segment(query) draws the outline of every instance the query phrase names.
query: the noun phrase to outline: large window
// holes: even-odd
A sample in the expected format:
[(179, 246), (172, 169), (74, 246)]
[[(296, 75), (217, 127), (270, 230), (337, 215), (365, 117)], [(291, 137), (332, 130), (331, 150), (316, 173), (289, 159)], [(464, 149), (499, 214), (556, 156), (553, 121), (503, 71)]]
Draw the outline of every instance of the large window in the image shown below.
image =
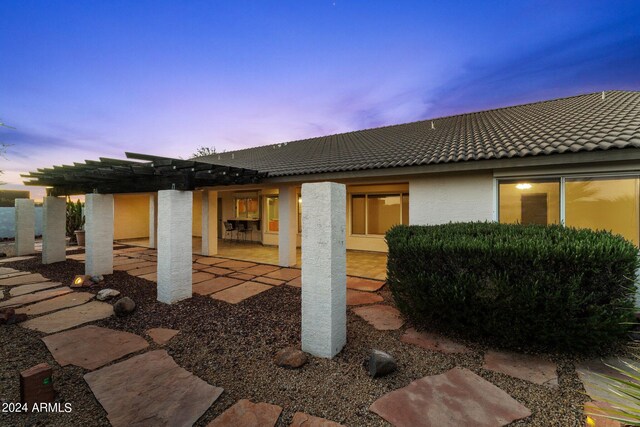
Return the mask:
[(542, 224), (542, 225), (562, 223), (568, 226), (610, 231), (621, 235), (638, 246), (640, 242), (640, 178), (635, 176), (573, 177), (546, 179), (500, 180), (498, 184), (498, 220), (503, 223)]
[(511, 181), (499, 182), (499, 222), (504, 223), (538, 224), (545, 225), (560, 223), (560, 179), (552, 180), (535, 180)]
[(618, 234), (639, 245), (639, 208), (640, 202), (638, 189), (639, 181), (637, 177), (619, 178), (591, 178), (567, 179), (565, 185), (565, 224), (568, 226), (606, 230)]
[(270, 196), (266, 198), (267, 204), (267, 232), (279, 232), (279, 219), (278, 196)]
[(235, 202), (235, 218), (240, 219), (259, 219), (259, 197), (236, 197)]
[(351, 196), (351, 234), (360, 235), (384, 235), (388, 229), (397, 224), (408, 224), (408, 216), (409, 196), (406, 192), (402, 194), (355, 194)]

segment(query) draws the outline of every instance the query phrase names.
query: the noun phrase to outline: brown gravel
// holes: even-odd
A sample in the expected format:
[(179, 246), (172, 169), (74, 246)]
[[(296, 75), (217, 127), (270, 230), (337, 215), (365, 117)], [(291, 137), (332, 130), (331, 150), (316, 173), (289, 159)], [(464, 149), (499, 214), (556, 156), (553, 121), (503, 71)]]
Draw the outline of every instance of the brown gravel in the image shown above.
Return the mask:
[[(241, 399), (274, 404), (284, 407), (278, 426), (288, 426), (295, 412), (300, 411), (352, 426), (384, 426), (386, 422), (367, 410), (370, 404), (384, 394), (423, 376), (439, 374), (456, 366), (466, 367), (504, 390), (531, 410), (533, 416), (512, 425), (523, 426), (583, 426), (582, 404), (586, 401), (571, 358), (552, 354), (559, 367), (559, 388), (551, 389), (482, 369), (482, 357), (487, 348), (479, 344), (466, 342), (473, 350), (470, 354), (444, 355), (399, 342), (399, 337), (410, 324), (397, 331), (377, 331), (350, 311), (348, 315), (348, 345), (334, 360), (309, 357), (309, 363), (299, 370), (280, 369), (273, 362), (273, 355), (283, 347), (300, 345), (300, 289), (287, 286), (277, 286), (235, 306), (199, 295), (171, 306), (156, 302), (155, 283), (117, 271), (98, 286), (90, 289), (93, 294), (106, 287), (116, 289), (136, 302), (136, 311), (125, 318), (112, 317), (92, 324), (139, 334), (147, 338), (151, 345), (146, 351), (159, 348), (144, 332), (150, 328), (170, 328), (182, 331), (165, 347), (178, 364), (213, 385), (223, 387), (225, 392), (195, 425), (203, 426)], [(42, 334), (14, 326), (0, 326), (0, 400), (7, 402), (17, 402), (19, 398), (19, 371), (45, 361), (54, 367), (54, 386), (60, 402), (71, 402), (72, 413), (52, 414), (0, 414), (0, 425), (109, 426), (105, 413), (82, 378), (86, 370), (72, 366), (59, 368), (40, 339)], [(39, 273), (50, 279), (69, 284), (75, 274), (83, 274), (84, 264), (74, 261), (44, 266), (38, 258), (3, 265)], [(371, 347), (393, 354), (398, 363), (398, 371), (390, 376), (377, 379), (370, 379), (362, 365)], [(390, 293), (384, 287), (379, 294), (391, 302)]]

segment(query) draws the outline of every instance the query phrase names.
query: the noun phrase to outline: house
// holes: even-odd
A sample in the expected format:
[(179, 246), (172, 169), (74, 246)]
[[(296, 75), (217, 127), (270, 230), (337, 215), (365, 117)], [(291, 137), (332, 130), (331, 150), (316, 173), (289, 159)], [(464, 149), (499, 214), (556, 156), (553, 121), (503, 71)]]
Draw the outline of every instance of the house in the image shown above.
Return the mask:
[[(171, 189), (192, 191), (192, 234), (195, 252), (218, 254), (218, 239), (225, 248), (226, 240), (254, 242), (266, 246), (279, 246), (277, 260), (280, 265), (296, 265), (295, 247), (300, 245), (302, 203), (300, 193), (302, 183), (330, 181), (346, 184), (346, 246), (348, 250), (385, 253), (384, 233), (394, 224), (439, 224), (454, 221), (489, 221), (554, 224), (610, 230), (639, 245), (640, 234), (640, 91), (607, 91), (496, 109), (264, 146), (182, 160), (127, 153), (130, 160), (104, 159), (31, 172), (26, 185), (48, 185), (51, 196), (88, 193), (113, 194), (113, 207), (107, 203), (104, 212), (113, 211), (113, 239), (156, 247), (158, 228), (158, 191)], [(256, 245), (244, 245), (247, 254), (256, 253)]]

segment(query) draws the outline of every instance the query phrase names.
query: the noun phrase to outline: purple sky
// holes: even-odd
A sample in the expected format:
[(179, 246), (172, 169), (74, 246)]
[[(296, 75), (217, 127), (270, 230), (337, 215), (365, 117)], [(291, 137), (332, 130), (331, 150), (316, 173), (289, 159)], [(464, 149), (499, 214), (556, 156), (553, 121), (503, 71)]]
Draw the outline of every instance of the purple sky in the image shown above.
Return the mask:
[[(640, 90), (640, 1), (439, 2), (409, 1), (138, 1), (49, 1), (3, 0), (0, 18), (0, 120), (16, 129), (0, 129), (0, 141), (13, 144), (0, 164), (8, 188), (21, 188), (19, 174), (47, 166), (107, 156), (120, 157), (127, 151), (186, 157), (202, 145), (228, 150), (372, 127), (609, 89)], [(32, 189), (34, 198), (43, 194)]]

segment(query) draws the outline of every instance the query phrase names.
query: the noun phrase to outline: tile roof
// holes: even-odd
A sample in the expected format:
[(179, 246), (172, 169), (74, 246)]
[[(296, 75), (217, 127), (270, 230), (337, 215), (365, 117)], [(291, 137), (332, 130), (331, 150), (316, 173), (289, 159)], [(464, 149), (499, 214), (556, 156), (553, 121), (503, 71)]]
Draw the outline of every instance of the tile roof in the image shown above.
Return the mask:
[(604, 150), (624, 148), (640, 148), (640, 91), (606, 91), (604, 101), (601, 92), (453, 116), (282, 143), (200, 157), (199, 161), (269, 172), (269, 176), (279, 176), (398, 167), (546, 155), (559, 153)]

